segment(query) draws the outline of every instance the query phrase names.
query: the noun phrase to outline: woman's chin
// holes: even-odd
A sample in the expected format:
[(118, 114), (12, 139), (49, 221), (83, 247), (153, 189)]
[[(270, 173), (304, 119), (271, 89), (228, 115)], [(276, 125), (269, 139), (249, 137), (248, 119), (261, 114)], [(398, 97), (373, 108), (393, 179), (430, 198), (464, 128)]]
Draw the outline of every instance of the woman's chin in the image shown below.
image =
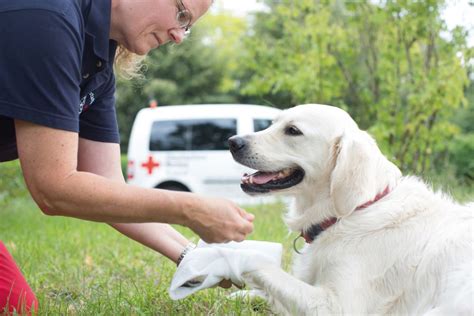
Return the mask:
[(152, 42), (154, 43), (148, 42), (150, 43), (137, 43), (131, 47), (126, 47), (129, 51), (137, 55), (143, 56), (148, 54), (151, 50), (156, 48), (160, 46), (159, 45), (157, 42)]
[(148, 54), (150, 50), (155, 49), (153, 48), (159, 47), (157, 46), (155, 47), (140, 47), (134, 50), (133, 53), (137, 55), (143, 56)]

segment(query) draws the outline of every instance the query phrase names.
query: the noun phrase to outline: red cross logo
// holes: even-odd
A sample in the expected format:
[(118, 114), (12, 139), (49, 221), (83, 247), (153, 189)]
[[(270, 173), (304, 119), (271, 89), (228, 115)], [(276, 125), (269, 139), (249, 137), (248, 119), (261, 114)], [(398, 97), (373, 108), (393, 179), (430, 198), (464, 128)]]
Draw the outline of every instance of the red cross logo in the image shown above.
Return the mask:
[(153, 158), (154, 157), (150, 155), (147, 161), (141, 164), (141, 166), (147, 169), (148, 169), (148, 174), (151, 175), (155, 167), (159, 167), (160, 164), (159, 163), (154, 161)]

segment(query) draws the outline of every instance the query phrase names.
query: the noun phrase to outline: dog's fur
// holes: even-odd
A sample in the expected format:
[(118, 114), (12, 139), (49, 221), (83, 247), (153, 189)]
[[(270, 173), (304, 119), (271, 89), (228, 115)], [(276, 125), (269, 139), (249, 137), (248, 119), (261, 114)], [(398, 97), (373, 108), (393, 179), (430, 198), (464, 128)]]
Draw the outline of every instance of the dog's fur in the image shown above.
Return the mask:
[[(282, 112), (268, 129), (254, 134), (233, 137), (239, 141), (239, 146), (230, 146), (236, 161), (258, 170), (273, 172), (288, 168), (301, 168), (304, 172), (303, 181), (291, 187), (267, 192), (294, 196), (294, 203), (284, 219), (291, 230), (300, 232), (331, 217), (337, 217), (337, 222), (319, 235), (313, 242), (304, 246), (301, 254), (295, 254), (293, 276), (276, 267), (266, 267), (243, 275), (246, 281), (252, 288), (262, 290), (275, 310), (280, 313), (294, 315), (359, 314), (458, 315), (473, 315), (474, 293), (473, 226), (474, 204), (460, 205), (443, 193), (435, 193), (421, 180), (415, 177), (403, 177), (398, 168), (382, 155), (373, 138), (359, 128), (346, 112), (338, 108), (322, 105), (309, 104), (295, 107)], [(390, 192), (379, 200), (362, 209), (355, 211), (359, 206), (371, 201), (388, 187)], [(288, 128), (296, 128), (302, 135), (292, 135)]]

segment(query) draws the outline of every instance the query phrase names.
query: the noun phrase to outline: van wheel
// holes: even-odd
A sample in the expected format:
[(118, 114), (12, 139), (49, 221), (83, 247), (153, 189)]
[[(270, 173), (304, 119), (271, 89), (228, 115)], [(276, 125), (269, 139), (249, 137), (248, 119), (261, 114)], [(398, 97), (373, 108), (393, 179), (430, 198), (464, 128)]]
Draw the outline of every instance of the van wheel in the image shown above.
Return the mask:
[(190, 192), (190, 190), (185, 186), (179, 183), (164, 183), (156, 187), (159, 189), (161, 189), (175, 191)]

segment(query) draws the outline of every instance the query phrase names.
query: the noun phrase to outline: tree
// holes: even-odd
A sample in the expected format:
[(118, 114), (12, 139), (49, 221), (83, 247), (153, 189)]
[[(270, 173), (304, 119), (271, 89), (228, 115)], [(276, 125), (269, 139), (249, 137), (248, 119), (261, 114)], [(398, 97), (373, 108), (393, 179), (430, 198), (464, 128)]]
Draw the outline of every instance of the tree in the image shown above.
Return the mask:
[[(461, 128), (461, 134), (456, 136), (454, 140), (450, 143), (449, 150), (449, 165), (453, 166), (457, 176), (458, 177), (465, 182), (474, 183), (474, 123), (474, 55), (474, 47), (468, 47), (465, 51), (464, 59), (467, 67), (470, 80), (470, 85), (466, 88), (465, 93), (467, 101), (466, 105), (457, 112), (454, 118), (454, 122)], [(457, 30), (462, 33), (462, 30)]]
[(433, 159), (438, 159), (436, 153), (446, 151), (449, 139), (459, 131), (450, 119), (455, 110), (465, 102), (463, 90), (467, 83), (466, 67), (457, 55), (465, 53), (465, 34), (453, 34), (458, 36), (450, 41), (440, 35), (447, 29), (439, 14), (445, 2), (441, 0), (417, 1), (384, 1), (381, 5), (370, 2), (356, 2), (303, 0), (299, 1), (282, 0), (277, 3), (269, 1), (269, 12), (262, 12), (256, 21), (255, 34), (246, 40), (247, 57), (243, 62), (247, 67), (247, 73), (253, 74), (244, 86), (244, 92), (251, 95), (284, 95), (290, 102), (286, 106), (302, 103), (325, 103), (341, 107), (349, 111), (362, 127), (372, 132), (385, 154), (394, 159), (403, 170), (418, 173), (432, 168)]

